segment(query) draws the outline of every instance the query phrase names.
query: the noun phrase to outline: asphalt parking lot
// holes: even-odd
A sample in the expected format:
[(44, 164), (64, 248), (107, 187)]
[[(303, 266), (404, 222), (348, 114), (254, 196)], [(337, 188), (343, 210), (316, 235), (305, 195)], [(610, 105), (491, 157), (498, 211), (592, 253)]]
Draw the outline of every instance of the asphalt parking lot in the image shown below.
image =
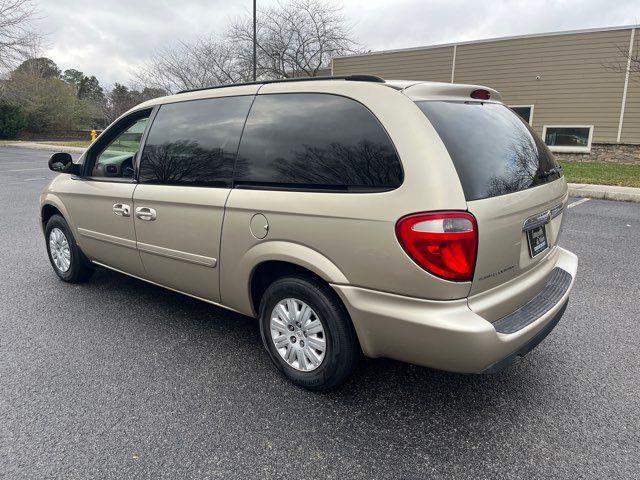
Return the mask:
[(579, 277), (568, 308), (557, 329), (519, 364), (494, 376), (467, 376), (440, 372), (383, 359), (363, 361), (354, 377), (340, 390), (326, 394), (307, 393), (281, 379), (262, 349), (256, 321), (110, 271), (99, 270), (89, 283), (78, 287), (61, 283), (50, 268), (38, 222), (38, 194), (52, 174), (46, 167), (48, 152), (0, 147), (0, 445), (0, 477), (28, 479), (157, 478), (380, 478), (409, 479), (446, 478), (640, 478), (640, 204), (589, 200), (569, 209), (561, 243), (580, 257)]

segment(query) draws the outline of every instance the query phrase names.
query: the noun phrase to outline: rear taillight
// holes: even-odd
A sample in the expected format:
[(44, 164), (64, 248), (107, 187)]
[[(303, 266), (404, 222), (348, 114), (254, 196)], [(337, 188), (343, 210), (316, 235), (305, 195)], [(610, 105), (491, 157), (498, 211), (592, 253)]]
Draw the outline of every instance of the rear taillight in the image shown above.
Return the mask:
[(396, 225), (396, 234), (400, 243), (409, 256), (419, 265), (430, 273), (448, 280), (457, 281), (471, 281), (473, 277), (476, 259), (478, 239), (477, 224), (475, 218), (470, 213), (455, 211), (444, 212), (422, 213), (409, 215), (399, 220)]

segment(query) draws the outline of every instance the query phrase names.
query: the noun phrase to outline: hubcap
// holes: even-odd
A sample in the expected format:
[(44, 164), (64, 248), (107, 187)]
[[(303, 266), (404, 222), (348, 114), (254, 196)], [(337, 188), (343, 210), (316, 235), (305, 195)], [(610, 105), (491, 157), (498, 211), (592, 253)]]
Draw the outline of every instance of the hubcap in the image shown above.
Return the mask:
[(58, 228), (53, 228), (49, 235), (49, 248), (52, 259), (55, 266), (60, 272), (64, 273), (68, 271), (70, 267), (71, 255), (68, 241), (63, 231)]
[(307, 372), (314, 370), (320, 366), (324, 358), (326, 350), (326, 336), (320, 319), (309, 305), (299, 299), (287, 298), (276, 304), (271, 314), (270, 325), (271, 337), (280, 356), (292, 367), (297, 370)]

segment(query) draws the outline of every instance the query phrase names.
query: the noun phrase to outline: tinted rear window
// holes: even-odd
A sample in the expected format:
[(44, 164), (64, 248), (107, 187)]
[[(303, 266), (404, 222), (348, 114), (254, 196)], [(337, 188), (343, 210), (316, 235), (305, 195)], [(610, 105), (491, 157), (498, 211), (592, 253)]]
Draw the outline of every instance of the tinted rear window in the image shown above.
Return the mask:
[(394, 148), (386, 132), (370, 111), (356, 101), (336, 95), (311, 94), (280, 94), (258, 95), (252, 107), (243, 132), (236, 165), (235, 181), (241, 185), (268, 186), (295, 188), (348, 190), (374, 190), (395, 188), (402, 183), (402, 169)]
[(500, 104), (469, 102), (422, 101), (417, 103), (435, 128), (451, 156), (459, 177), (467, 200), (474, 200), (502, 195), (530, 188), (560, 178), (560, 173), (548, 174), (549, 171), (557, 166), (549, 149), (522, 119), (505, 106)]

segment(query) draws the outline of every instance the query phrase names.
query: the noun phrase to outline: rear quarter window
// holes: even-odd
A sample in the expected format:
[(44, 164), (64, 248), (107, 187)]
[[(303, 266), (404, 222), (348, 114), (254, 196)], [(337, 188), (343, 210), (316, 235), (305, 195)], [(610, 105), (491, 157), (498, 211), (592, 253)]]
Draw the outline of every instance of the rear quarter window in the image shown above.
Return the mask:
[(357, 101), (336, 95), (308, 93), (301, 94), (262, 94), (256, 97), (244, 129), (236, 163), (235, 180), (239, 186), (281, 187), (306, 189), (353, 190), (376, 191), (397, 188), (402, 182), (402, 168), (394, 147), (386, 132), (370, 111)]
[(451, 157), (468, 201), (508, 194), (556, 180), (562, 176), (549, 149), (534, 131), (518, 115), (502, 104), (471, 102), (421, 101), (416, 103), (429, 120), (445, 145)]

